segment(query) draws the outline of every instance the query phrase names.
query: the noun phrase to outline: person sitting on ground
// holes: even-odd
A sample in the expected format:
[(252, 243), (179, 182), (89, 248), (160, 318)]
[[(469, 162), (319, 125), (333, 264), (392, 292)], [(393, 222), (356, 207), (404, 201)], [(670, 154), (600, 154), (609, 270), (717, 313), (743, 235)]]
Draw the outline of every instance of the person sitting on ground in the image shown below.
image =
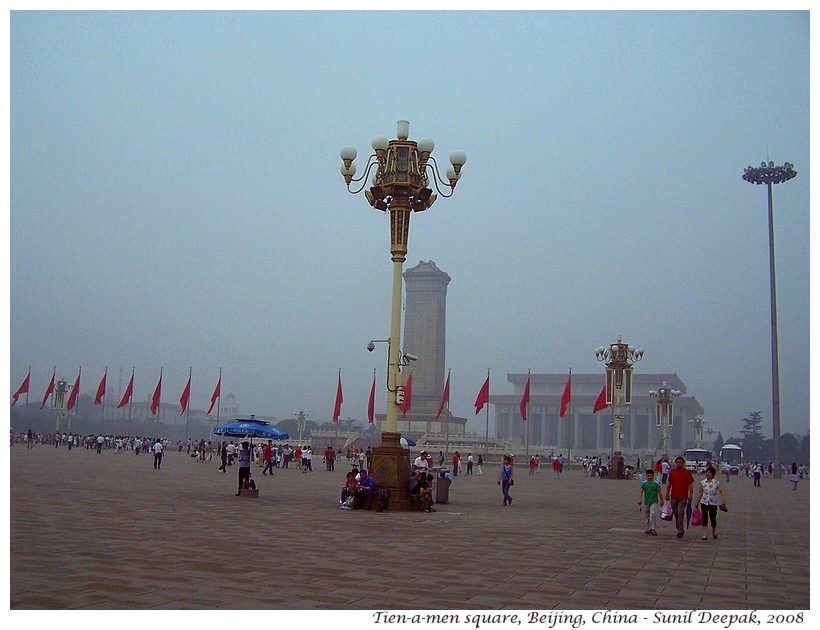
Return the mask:
[(339, 507), (346, 509), (353, 509), (348, 503), (349, 498), (354, 497), (359, 487), (358, 483), (355, 479), (355, 475), (353, 471), (351, 471), (346, 474), (346, 480), (341, 490)]
[(414, 467), (409, 483), (410, 500), (420, 503), (422, 509), (427, 513), (437, 511), (432, 507), (433, 503), (432, 492), (432, 475), (427, 474), (426, 471)]
[(367, 510), (372, 510), (372, 505), (373, 497), (376, 491), (376, 486), (375, 481), (368, 473), (366, 469), (362, 469), (359, 474), (359, 479), (358, 481), (359, 487), (356, 492), (357, 497), (366, 497), (367, 503)]

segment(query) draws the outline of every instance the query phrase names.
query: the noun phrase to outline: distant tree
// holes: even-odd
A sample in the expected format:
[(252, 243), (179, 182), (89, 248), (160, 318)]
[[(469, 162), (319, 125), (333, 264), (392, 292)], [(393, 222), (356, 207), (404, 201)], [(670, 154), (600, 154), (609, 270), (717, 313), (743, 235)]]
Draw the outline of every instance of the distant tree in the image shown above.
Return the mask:
[(788, 466), (793, 462), (802, 463), (801, 441), (799, 437), (792, 433), (781, 434), (780, 442), (781, 462)]
[(762, 429), (762, 413), (758, 411), (756, 412), (750, 412), (748, 416), (742, 419), (743, 425), (741, 432), (745, 437), (752, 435), (756, 435), (762, 437), (763, 434)]
[(712, 445), (712, 452), (714, 457), (717, 457), (721, 449), (726, 442), (724, 440), (721, 432), (718, 432), (717, 436)]
[(766, 453), (765, 442), (762, 432), (762, 413), (758, 411), (756, 412), (750, 412), (748, 416), (742, 419), (743, 427), (740, 432), (743, 436), (741, 443), (744, 453), (744, 459), (747, 461), (757, 461), (763, 463), (766, 459)]

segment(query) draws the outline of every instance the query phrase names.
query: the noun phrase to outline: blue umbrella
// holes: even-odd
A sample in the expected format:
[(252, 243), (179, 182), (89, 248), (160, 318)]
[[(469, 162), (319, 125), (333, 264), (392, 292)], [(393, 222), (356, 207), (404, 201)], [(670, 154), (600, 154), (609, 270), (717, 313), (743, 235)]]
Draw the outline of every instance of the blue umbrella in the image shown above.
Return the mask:
[(243, 438), (259, 438), (277, 440), (285, 440), (289, 439), (289, 434), (274, 427), (269, 423), (264, 421), (251, 418), (249, 419), (238, 419), (232, 422), (214, 428), (214, 434), (230, 437)]
[(686, 513), (686, 525), (687, 529), (689, 528), (693, 510), (691, 501), (687, 500)]

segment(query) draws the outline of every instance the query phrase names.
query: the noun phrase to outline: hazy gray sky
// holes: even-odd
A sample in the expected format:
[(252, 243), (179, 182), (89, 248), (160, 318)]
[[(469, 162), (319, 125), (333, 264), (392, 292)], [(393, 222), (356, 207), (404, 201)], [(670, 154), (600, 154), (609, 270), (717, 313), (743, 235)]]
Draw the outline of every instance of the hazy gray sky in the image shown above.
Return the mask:
[(14, 391), (32, 366), (32, 400), (41, 398), (55, 364), (58, 376), (73, 381), (82, 365), (82, 392), (92, 395), (107, 365), (111, 401), (121, 395), (132, 366), (136, 367), (135, 400), (148, 399), (163, 366), (163, 402), (177, 401), (193, 367), (192, 408), (206, 409), (221, 366), (224, 393), (234, 392), (243, 412), (288, 417), (301, 408), (321, 423), (332, 415), (339, 367), (346, 395), (341, 415), (364, 418), (373, 368), (384, 382), (385, 351), (366, 352), (367, 341), (389, 335), (391, 271), (387, 217), (347, 192), (339, 172), (341, 146), (355, 144), (362, 169), (374, 135), (395, 136), (397, 119), (410, 120), (410, 138), (433, 137), (441, 163), (457, 148), (468, 154), (456, 195), (412, 216), (407, 267), (431, 259), (452, 277), (448, 292), (447, 367), (451, 368), (451, 411), (468, 418), (488, 367), (492, 369), (492, 394), (511, 393), (507, 372), (604, 372), (593, 351), (618, 336), (647, 352), (637, 371), (677, 373), (704, 407), (709, 424), (731, 435), (748, 412), (762, 410), (766, 435), (772, 434), (766, 189), (742, 181), (743, 168), (768, 160), (794, 163), (799, 176), (774, 190), (783, 431), (803, 434), (809, 426), (809, 13), (755, 12), (261, 12), (14, 12), (10, 24), (10, 389)]

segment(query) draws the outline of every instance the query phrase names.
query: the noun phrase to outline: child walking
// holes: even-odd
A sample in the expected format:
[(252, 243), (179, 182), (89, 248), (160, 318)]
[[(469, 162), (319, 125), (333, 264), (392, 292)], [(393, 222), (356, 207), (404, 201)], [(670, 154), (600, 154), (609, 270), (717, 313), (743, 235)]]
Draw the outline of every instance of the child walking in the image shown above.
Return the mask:
[(656, 528), (657, 519), (664, 500), (662, 494), (660, 484), (654, 479), (655, 473), (653, 469), (645, 470), (646, 480), (642, 482), (640, 487), (638, 505), (645, 511), (646, 519), (646, 527), (645, 534), (650, 535), (657, 535)]

